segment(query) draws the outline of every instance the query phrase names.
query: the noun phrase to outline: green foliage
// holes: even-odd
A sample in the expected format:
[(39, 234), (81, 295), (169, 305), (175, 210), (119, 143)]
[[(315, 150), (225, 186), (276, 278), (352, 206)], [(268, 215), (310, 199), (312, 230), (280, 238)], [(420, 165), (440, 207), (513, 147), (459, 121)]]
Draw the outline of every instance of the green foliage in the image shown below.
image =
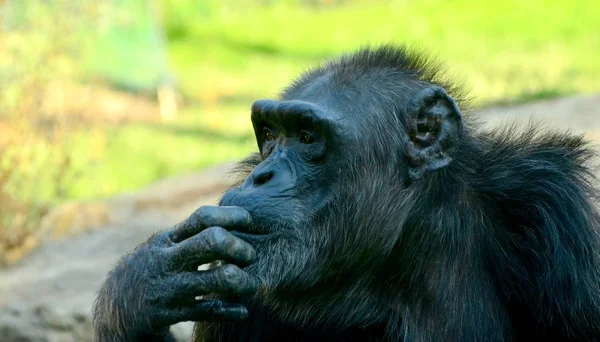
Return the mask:
[(131, 91), (146, 93), (152, 93), (163, 78), (168, 76), (168, 71), (166, 57), (166, 50), (162, 38), (162, 28), (158, 19), (158, 13), (154, 13), (156, 8), (156, 0), (105, 0), (108, 10), (103, 14), (106, 24), (98, 33), (93, 47), (85, 50), (84, 64), (89, 77), (99, 77), (109, 82), (116, 87)]
[[(109, 196), (120, 192), (134, 190), (161, 178), (194, 171), (209, 166), (237, 160), (256, 148), (252, 133), (247, 109), (236, 106), (223, 106), (216, 109), (208, 109), (190, 108), (181, 113), (181, 119), (173, 123), (151, 124), (127, 124), (110, 130), (106, 153), (100, 158), (69, 186), (68, 197), (80, 199), (90, 199)], [(84, 150), (88, 150), (87, 144), (81, 144)]]
[[(41, 217), (52, 205), (66, 198), (65, 193), (77, 169), (72, 160), (70, 144), (78, 126), (59, 109), (48, 104), (62, 101), (57, 98), (49, 99), (49, 94), (59, 94), (62, 83), (78, 75), (78, 51), (87, 44), (79, 33), (89, 32), (88, 25), (94, 21), (95, 8), (93, 1), (81, 1), (74, 5), (65, 0), (49, 1), (9, 2), (0, 8), (0, 19), (4, 30), (0, 36), (0, 265), (11, 261), (12, 250), (29, 239), (31, 233), (38, 229)], [(58, 7), (66, 10), (59, 21), (53, 16)], [(63, 33), (72, 31), (77, 33), (68, 36)]]

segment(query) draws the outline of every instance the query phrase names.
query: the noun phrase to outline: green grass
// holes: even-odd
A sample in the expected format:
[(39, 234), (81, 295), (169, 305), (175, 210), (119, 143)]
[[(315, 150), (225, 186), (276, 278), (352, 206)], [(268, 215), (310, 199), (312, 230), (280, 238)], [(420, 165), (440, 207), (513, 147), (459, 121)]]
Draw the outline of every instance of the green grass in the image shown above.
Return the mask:
[[(425, 49), (444, 61), (452, 73), (465, 82), (474, 95), (476, 104), (537, 99), (550, 96), (599, 91), (600, 84), (600, 0), (519, 1), (515, 0), (481, 2), (468, 0), (428, 1), (358, 2), (350, 6), (318, 9), (296, 6), (290, 0), (267, 8), (223, 0), (218, 7), (208, 0), (201, 8), (188, 0), (188, 7), (169, 8), (166, 26), (169, 33), (168, 57), (189, 107), (175, 124), (155, 125), (128, 125), (114, 130), (107, 153), (83, 173), (68, 192), (71, 198), (95, 198), (135, 189), (163, 177), (197, 170), (207, 166), (236, 159), (255, 149), (248, 112), (251, 102), (257, 98), (272, 97), (298, 73), (330, 56), (352, 50), (363, 44), (389, 42), (404, 43)], [(127, 76), (127, 69), (113, 74)]]
[[(213, 165), (238, 160), (257, 147), (253, 139), (249, 117), (246, 109), (235, 106), (224, 106), (219, 108), (207, 109), (190, 108), (185, 110), (181, 119), (171, 124), (129, 124), (110, 131), (105, 153), (95, 159), (94, 163), (83, 171), (68, 190), (68, 197), (76, 199), (91, 199), (113, 195), (121, 192), (134, 190), (156, 180), (173, 175), (190, 172)], [(85, 146), (80, 155), (89, 155), (90, 141), (84, 138), (75, 145)], [(227, 123), (231, 123), (231, 127), (223, 127)]]
[(600, 89), (600, 22), (600, 2), (592, 0), (520, 1), (515, 0), (486, 2), (464, 0), (448, 1), (433, 1), (398, 1), (374, 5), (354, 5), (332, 10), (317, 10), (285, 4), (266, 8), (252, 7), (229, 9), (223, 6), (209, 17), (194, 22), (184, 34), (178, 31), (177, 39), (171, 42), (169, 53), (186, 96), (199, 99), (211, 92), (221, 92), (224, 98), (236, 97), (244, 99), (273, 95), (300, 71), (328, 56), (351, 50), (362, 44), (389, 42), (405, 43), (429, 51), (447, 64), (452, 72), (464, 79), (477, 98), (478, 104), (542, 93), (561, 94), (590, 91)]

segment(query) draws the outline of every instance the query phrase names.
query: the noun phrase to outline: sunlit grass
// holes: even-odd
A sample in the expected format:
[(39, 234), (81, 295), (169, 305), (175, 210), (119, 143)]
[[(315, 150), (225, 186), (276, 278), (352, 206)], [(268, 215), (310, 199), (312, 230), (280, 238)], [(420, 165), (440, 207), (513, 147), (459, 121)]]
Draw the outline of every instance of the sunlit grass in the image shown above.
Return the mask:
[[(130, 124), (122, 126), (109, 132), (109, 143), (104, 154), (99, 158), (69, 186), (69, 198), (90, 199), (109, 196), (121, 192), (135, 190), (155, 180), (178, 174), (190, 172), (213, 165), (238, 160), (256, 148), (251, 131), (248, 109), (235, 106), (226, 106), (201, 111), (197, 108), (188, 108), (181, 119), (172, 124)], [(84, 146), (83, 141), (78, 144)], [(82, 156), (87, 152), (82, 151)]]
[(592, 0), (572, 1), (517, 1), (476, 2), (467, 0), (449, 1), (420, 1), (366, 2), (341, 8), (317, 10), (286, 4), (265, 8), (239, 5), (222, 6), (209, 17), (199, 20), (190, 26), (186, 36), (172, 42), (170, 52), (184, 92), (188, 97), (206, 100), (234, 95), (241, 98), (250, 98), (273, 95), (304, 67), (314, 64), (326, 57), (352, 50), (361, 45), (388, 42), (403, 43), (429, 51), (447, 64), (452, 72), (462, 77), (477, 97), (479, 104), (543, 92), (562, 94), (600, 90), (600, 19), (600, 3)]

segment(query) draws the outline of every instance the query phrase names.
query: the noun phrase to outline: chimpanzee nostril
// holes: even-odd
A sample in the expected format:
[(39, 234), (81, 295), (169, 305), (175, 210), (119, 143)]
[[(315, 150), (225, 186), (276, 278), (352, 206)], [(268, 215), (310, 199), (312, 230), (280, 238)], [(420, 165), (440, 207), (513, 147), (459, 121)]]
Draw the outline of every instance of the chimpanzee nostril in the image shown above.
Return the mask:
[(253, 184), (257, 186), (258, 186), (262, 185), (266, 183), (271, 179), (272, 179), (274, 174), (273, 170), (266, 170), (253, 175), (252, 174)]

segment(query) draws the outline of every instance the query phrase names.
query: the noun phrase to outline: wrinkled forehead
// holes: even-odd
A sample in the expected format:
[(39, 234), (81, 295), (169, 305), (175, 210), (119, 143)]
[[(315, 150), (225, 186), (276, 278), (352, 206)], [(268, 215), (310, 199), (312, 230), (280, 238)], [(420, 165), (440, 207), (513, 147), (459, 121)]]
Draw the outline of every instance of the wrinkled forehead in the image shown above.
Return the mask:
[(355, 97), (359, 95), (359, 92), (349, 87), (340, 87), (333, 84), (331, 75), (322, 75), (307, 83), (289, 90), (282, 96), (282, 100), (299, 100), (314, 104), (320, 108), (332, 119), (349, 119), (357, 108), (358, 103)]
[(352, 121), (356, 124), (367, 126), (374, 121), (381, 122), (391, 119), (390, 112), (394, 112), (400, 116), (404, 110), (403, 106), (415, 92), (416, 84), (402, 81), (399, 77), (376, 70), (369, 74), (352, 77), (344, 77), (331, 73), (318, 76), (309, 81), (291, 88), (283, 96), (283, 100), (300, 100), (315, 104), (325, 109), (337, 118)]
[(254, 103), (252, 109), (252, 119), (256, 130), (263, 122), (276, 122), (302, 129), (312, 124), (317, 124), (341, 135), (350, 140), (367, 140), (373, 135), (368, 132), (384, 130), (396, 135), (396, 130), (401, 128), (399, 119), (403, 114), (402, 104), (407, 102), (411, 89), (401, 82), (395, 81), (383, 74), (375, 77), (339, 80), (334, 78), (330, 73), (316, 77), (307, 82), (296, 84), (285, 92), (279, 101), (271, 100), (259, 100)]

